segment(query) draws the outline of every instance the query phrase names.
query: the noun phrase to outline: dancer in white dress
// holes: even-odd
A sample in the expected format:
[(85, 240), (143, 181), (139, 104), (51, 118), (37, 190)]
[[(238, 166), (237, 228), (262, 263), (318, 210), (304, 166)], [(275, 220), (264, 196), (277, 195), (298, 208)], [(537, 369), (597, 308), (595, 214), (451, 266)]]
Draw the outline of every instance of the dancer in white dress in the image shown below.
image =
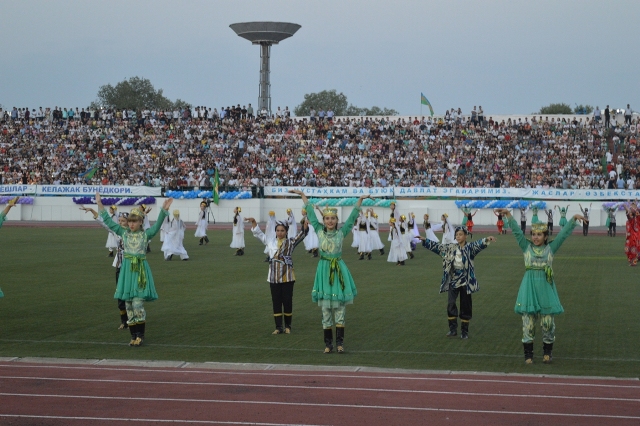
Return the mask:
[[(441, 224), (436, 224), (433, 228), (429, 220), (429, 215), (425, 213), (424, 218), (424, 222), (423, 224), (425, 232), (426, 239), (429, 240), (439, 243), (439, 239), (437, 237), (434, 232), (435, 230), (439, 230), (443, 229)], [(433, 229), (436, 228), (438, 229)]]
[[(275, 230), (276, 226), (276, 220), (274, 211), (269, 211), (269, 217), (265, 227), (265, 231), (264, 233), (267, 239), (270, 240), (276, 238)], [(266, 263), (270, 262), (269, 251), (269, 247), (265, 245), (265, 249), (263, 252), (267, 255), (265, 261)]]
[[(399, 220), (399, 213), (396, 208), (396, 203), (391, 201), (390, 206), (391, 211), (390, 214), (390, 218), (394, 218), (396, 221), (397, 224)], [(388, 241), (392, 241), (391, 228), (390, 228), (389, 232)]]
[(409, 229), (406, 216), (401, 214), (400, 218), (399, 225), (400, 236), (402, 240), (404, 249), (410, 259), (414, 259), (414, 255), (411, 249), (411, 240), (413, 239), (413, 235), (412, 230)]
[(199, 245), (208, 244), (209, 240), (207, 235), (208, 221), (208, 211), (209, 207), (207, 202), (203, 201), (200, 204), (200, 210), (198, 213), (198, 219), (196, 222), (196, 226), (195, 237), (199, 238)]
[(374, 213), (373, 209), (369, 209), (369, 233), (371, 244), (372, 250), (379, 250), (381, 256), (385, 254), (385, 247), (380, 238), (379, 233), (378, 214)]
[(288, 232), (288, 239), (295, 238), (298, 232), (297, 224), (292, 209), (288, 208), (290, 209), (287, 209), (287, 213), (288, 217), (287, 216)]
[[(108, 230), (108, 236), (106, 244), (106, 248), (110, 251), (107, 257), (113, 257), (117, 253), (119, 240), (118, 236), (112, 231)], [(114, 221), (118, 220), (116, 215), (117, 207), (113, 205), (109, 207), (109, 214)]]
[(173, 210), (173, 218), (171, 218), (166, 226), (163, 224), (165, 228), (165, 240), (160, 251), (163, 251), (165, 260), (169, 261), (172, 260), (173, 255), (180, 255), (181, 260), (185, 261), (189, 259), (189, 257), (183, 243), (186, 226), (180, 218), (180, 214), (179, 210)]
[(311, 226), (309, 226), (309, 222), (307, 217), (307, 213), (305, 209), (301, 210), (303, 217), (301, 223), (302, 228), (308, 227), (308, 232), (306, 236), (303, 241), (306, 251), (313, 254), (314, 258), (319, 256), (318, 248), (319, 250), (319, 240), (314, 228)]
[(365, 215), (361, 210), (355, 226), (358, 230), (358, 239), (359, 243), (358, 247), (358, 251), (360, 255), (359, 260), (363, 260), (365, 256), (370, 260), (372, 259), (371, 252), (372, 251), (371, 242), (369, 234), (369, 224), (368, 211)]
[(389, 223), (390, 229), (389, 234), (391, 238), (391, 242), (390, 246), (389, 253), (387, 260), (389, 262), (396, 263), (396, 266), (404, 266), (407, 258), (407, 254), (404, 247), (404, 242), (401, 236), (399, 226), (394, 218), (390, 218)]
[(442, 240), (442, 244), (452, 244), (456, 243), (455, 238), (455, 229), (452, 224), (448, 220), (448, 214), (444, 213), (441, 218), (442, 219), (441, 228), (443, 235)]
[(235, 255), (240, 256), (244, 254), (245, 243), (244, 236), (244, 229), (243, 218), (241, 215), (241, 208), (237, 206), (234, 210), (233, 227), (233, 236), (231, 246), (229, 247), (237, 249)]

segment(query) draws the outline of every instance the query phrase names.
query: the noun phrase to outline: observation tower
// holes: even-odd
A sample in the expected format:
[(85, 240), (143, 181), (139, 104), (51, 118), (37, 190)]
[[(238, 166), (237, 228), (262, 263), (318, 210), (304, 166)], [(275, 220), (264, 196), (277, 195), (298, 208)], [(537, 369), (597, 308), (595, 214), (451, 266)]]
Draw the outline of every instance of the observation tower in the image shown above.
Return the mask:
[(260, 70), (259, 93), (256, 115), (265, 108), (271, 114), (270, 72), (270, 52), (272, 44), (277, 44), (281, 41), (294, 35), (301, 26), (293, 23), (277, 22), (247, 22), (231, 24), (230, 27), (237, 35), (248, 40), (255, 45), (260, 45)]

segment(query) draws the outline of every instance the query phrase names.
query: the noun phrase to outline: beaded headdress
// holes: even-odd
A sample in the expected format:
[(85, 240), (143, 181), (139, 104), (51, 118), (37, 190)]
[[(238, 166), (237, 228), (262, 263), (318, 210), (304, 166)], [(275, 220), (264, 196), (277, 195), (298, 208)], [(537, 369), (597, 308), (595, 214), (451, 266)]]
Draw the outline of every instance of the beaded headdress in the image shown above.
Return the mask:
[(306, 213), (306, 209), (302, 208), (304, 209), (301, 209), (301, 211), (302, 213)]
[(389, 222), (391, 223), (395, 223), (396, 222), (395, 218), (390, 218)]
[(379, 216), (375, 213), (373, 213), (373, 217), (377, 219), (378, 217)]
[(287, 214), (290, 214), (292, 211), (289, 207), (286, 211)]
[(275, 216), (275, 212), (273, 211), (269, 211), (269, 216)]
[(145, 216), (145, 214), (143, 210), (139, 207), (136, 207), (132, 209), (129, 214), (129, 218), (136, 217), (143, 219)]
[(174, 217), (175, 216), (179, 216), (180, 215), (180, 211), (177, 209), (176, 208), (173, 212)]
[(534, 223), (531, 225), (532, 231), (533, 232), (543, 232), (541, 233), (547, 232), (548, 228), (547, 224), (545, 223)]
[(406, 221), (406, 216), (404, 215), (402, 215), (401, 214), (400, 219), (404, 221), (405, 219)]
[(115, 205), (111, 205), (109, 208), (112, 210), (115, 210), (113, 211), (117, 210), (117, 207)]
[(241, 208), (242, 207), (236, 207), (238, 213), (240, 213), (242, 211)]
[(337, 208), (332, 207), (328, 207), (324, 209), (322, 214), (323, 216), (324, 217), (333, 216), (337, 217)]

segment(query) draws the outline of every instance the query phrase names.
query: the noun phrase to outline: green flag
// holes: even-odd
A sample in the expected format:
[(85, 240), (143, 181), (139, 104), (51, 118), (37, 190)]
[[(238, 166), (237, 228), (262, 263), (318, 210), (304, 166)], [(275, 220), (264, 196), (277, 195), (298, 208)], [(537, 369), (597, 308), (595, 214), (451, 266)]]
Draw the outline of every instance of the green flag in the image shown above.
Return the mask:
[(219, 178), (218, 169), (216, 168), (214, 177), (213, 190), (213, 201), (217, 206), (219, 202)]
[(433, 117), (434, 113), (432, 106), (429, 101), (425, 96), (425, 95), (421, 93), (421, 104), (423, 105), (427, 105), (429, 108), (431, 117)]
[(87, 172), (84, 177), (85, 181), (89, 181), (95, 174), (97, 170), (97, 167), (94, 167)]

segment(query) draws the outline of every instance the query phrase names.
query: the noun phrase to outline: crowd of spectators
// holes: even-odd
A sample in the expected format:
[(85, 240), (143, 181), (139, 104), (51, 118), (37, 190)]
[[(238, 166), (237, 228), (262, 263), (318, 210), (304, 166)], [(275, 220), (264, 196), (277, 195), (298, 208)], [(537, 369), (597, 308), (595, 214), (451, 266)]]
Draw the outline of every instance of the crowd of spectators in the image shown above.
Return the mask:
[(458, 109), (451, 109), (442, 117), (337, 117), (327, 111), (316, 112), (310, 117), (292, 119), (288, 107), (270, 114), (239, 106), (219, 110), (203, 107), (171, 111), (49, 108), (0, 110), (0, 183), (140, 185), (162, 186), (169, 189), (211, 188), (214, 172), (218, 169), (223, 189), (253, 189), (259, 196), (264, 186), (295, 185), (310, 186), (417, 186), (583, 188), (636, 188), (636, 179), (640, 179), (640, 150), (636, 150), (638, 127), (637, 115), (627, 121), (623, 111), (618, 118), (615, 113), (606, 124), (599, 114), (558, 118), (538, 115), (498, 121), (484, 115), (481, 108), (465, 115)]

